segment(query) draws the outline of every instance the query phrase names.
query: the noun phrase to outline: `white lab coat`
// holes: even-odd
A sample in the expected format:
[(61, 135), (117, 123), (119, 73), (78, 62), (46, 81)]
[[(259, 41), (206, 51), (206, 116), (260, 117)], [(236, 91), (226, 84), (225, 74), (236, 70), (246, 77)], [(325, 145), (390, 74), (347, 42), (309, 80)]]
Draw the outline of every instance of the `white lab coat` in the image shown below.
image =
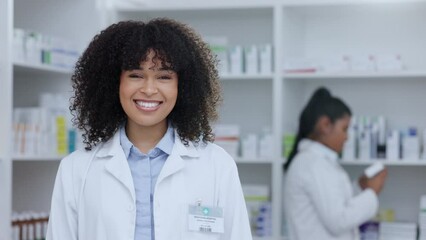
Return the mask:
[(337, 156), (336, 152), (317, 142), (306, 139), (303, 139), (299, 144), (298, 153), (287, 171), (287, 175), (285, 180), (284, 199), (284, 203), (290, 237), (290, 240), (350, 240), (359, 239), (358, 226), (371, 218), (376, 214), (378, 207), (378, 201), (377, 196), (373, 190), (367, 189), (356, 195), (354, 193), (351, 182), (348, 175), (338, 162)]
[[(235, 162), (222, 148), (210, 143), (205, 146), (183, 145), (176, 132), (175, 142), (172, 152), (166, 161), (159, 176), (155, 187), (153, 208), (156, 240), (199, 240), (210, 239), (233, 240), (252, 240), (246, 207)], [(136, 212), (135, 203), (135, 192), (131, 173), (120, 143), (118, 131), (109, 141), (96, 147), (91, 151), (77, 151), (64, 158), (61, 163), (58, 172), (53, 193), (47, 240), (134, 240)], [(188, 205), (194, 205), (199, 201), (205, 206), (214, 206), (223, 208), (224, 222), (224, 234), (193, 232), (188, 230)]]

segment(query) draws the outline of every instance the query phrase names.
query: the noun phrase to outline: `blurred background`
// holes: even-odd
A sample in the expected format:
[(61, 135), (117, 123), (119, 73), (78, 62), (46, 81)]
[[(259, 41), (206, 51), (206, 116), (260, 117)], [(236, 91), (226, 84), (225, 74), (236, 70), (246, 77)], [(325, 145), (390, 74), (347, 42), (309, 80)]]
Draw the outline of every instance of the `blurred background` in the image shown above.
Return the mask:
[(380, 160), (388, 166), (389, 174), (385, 188), (380, 197), (380, 210), (378, 216), (362, 228), (361, 239), (426, 239), (426, 46), (426, 1), (417, 0), (298, 0), (236, 0), (230, 1), (154, 0), (0, 0), (0, 240), (43, 239), (50, 208), (50, 200), (57, 168), (63, 156), (81, 147), (80, 133), (72, 126), (68, 109), (71, 86), (70, 78), (76, 61), (94, 35), (112, 23), (123, 20), (146, 20), (157, 17), (170, 17), (188, 24), (199, 32), (219, 59), (219, 68), (224, 97), (219, 120), (215, 124), (216, 142), (227, 150), (237, 162), (255, 239), (287, 239), (287, 230), (282, 205), (283, 182), (285, 178), (282, 167), (294, 141), (299, 115), (308, 98), (318, 86), (325, 86), (349, 105), (354, 115), (340, 162), (353, 178), (357, 178), (368, 165)]

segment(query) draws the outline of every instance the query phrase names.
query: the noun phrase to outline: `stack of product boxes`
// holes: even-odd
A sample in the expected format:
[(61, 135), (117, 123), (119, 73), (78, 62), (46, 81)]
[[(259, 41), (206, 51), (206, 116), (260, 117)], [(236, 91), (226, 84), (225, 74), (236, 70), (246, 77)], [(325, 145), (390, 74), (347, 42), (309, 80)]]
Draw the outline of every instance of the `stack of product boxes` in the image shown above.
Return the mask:
[(21, 157), (26, 156), (63, 156), (75, 150), (81, 141), (77, 136), (76, 130), (72, 127), (70, 114), (67, 106), (68, 102), (67, 98), (61, 95), (46, 93), (40, 96), (40, 107), (15, 108), (13, 118), (13, 143), (14, 148), (13, 152), (15, 156)]
[(26, 63), (32, 65), (48, 65), (66, 69), (72, 69), (80, 54), (76, 46), (67, 40), (42, 34), (38, 32), (19, 29), (14, 29), (14, 38), (13, 42), (14, 50), (14, 62), (19, 63)]
[(225, 149), (234, 159), (239, 159), (241, 156), (246, 161), (270, 160), (273, 156), (273, 137), (271, 132), (269, 128), (264, 128), (261, 134), (259, 135), (251, 133), (241, 137), (240, 130), (240, 126), (233, 124), (219, 124), (214, 127), (215, 143)]
[[(423, 133), (423, 140), (420, 137), (420, 135), (417, 129), (413, 127), (408, 127), (406, 130), (386, 129), (386, 121), (383, 115), (375, 118), (363, 117), (352, 117), (351, 123), (348, 132), (348, 138), (345, 143), (342, 155), (342, 160), (353, 160), (360, 159), (364, 160), (373, 159), (401, 160), (410, 161), (415, 161), (424, 160), (426, 156), (424, 153), (426, 143), (425, 139), (426, 129)], [(423, 141), (423, 153), (422, 155), (421, 142)]]
[(271, 203), (269, 200), (269, 190), (268, 186), (264, 185), (244, 185), (242, 186), (246, 203), (253, 235), (254, 236), (263, 237), (272, 236), (272, 218)]
[(254, 44), (245, 46), (239, 45), (229, 45), (226, 37), (216, 36), (218, 37), (205, 37), (206, 40), (219, 61), (219, 67), (218, 65), (219, 74), (223, 76), (239, 76), (245, 74), (263, 74), (267, 75), (272, 73), (273, 66), (272, 45), (270, 44), (264, 44), (256, 45)]
[(380, 240), (416, 240), (417, 238), (417, 225), (416, 223), (406, 222), (381, 222), (380, 225), (379, 230)]
[[(386, 125), (386, 120), (383, 116), (373, 117), (359, 117), (353, 116), (348, 131), (348, 137), (344, 145), (341, 157), (343, 161), (351, 161), (359, 159), (364, 160), (369, 160), (386, 159), (390, 161), (400, 160), (409, 161), (422, 161), (426, 160), (426, 128), (421, 135), (415, 127), (409, 127), (403, 130), (388, 129)], [(292, 149), (295, 140), (295, 136), (290, 134), (285, 134), (283, 140), (283, 156), (287, 158)]]
[(237, 125), (231, 125), (219, 124), (215, 126), (213, 130), (215, 135), (215, 143), (220, 146), (226, 151), (234, 158), (238, 158), (239, 154), (238, 154), (240, 135), (240, 127)]
[(305, 58), (301, 57), (295, 58), (289, 58), (285, 59), (283, 69), (285, 73), (315, 73), (317, 72), (334, 73), (363, 72), (396, 72), (406, 70), (400, 54), (347, 54), (345, 55), (333, 55), (310, 58)]

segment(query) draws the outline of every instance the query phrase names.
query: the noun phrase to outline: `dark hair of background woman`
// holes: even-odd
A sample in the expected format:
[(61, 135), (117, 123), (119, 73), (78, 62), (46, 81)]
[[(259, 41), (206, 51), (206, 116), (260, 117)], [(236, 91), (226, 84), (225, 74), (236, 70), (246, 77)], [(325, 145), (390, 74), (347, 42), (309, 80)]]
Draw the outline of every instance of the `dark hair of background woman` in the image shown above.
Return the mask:
[(170, 19), (158, 18), (148, 22), (130, 21), (119, 22), (110, 26), (94, 37), (88, 47), (78, 61), (72, 79), (74, 94), (70, 108), (74, 117), (73, 122), (79, 129), (83, 130), (83, 141), (88, 151), (98, 143), (108, 141), (126, 119), (126, 115), (120, 104), (119, 95), (120, 75), (123, 70), (138, 69), (141, 62), (147, 59), (147, 52), (152, 49), (155, 53), (155, 58), (160, 60), (177, 73), (178, 77), (178, 95), (176, 105), (167, 118), (176, 129), (182, 141), (187, 145), (190, 140), (197, 144), (201, 141), (205, 143), (214, 139), (209, 121), (217, 119), (217, 106), (221, 101), (219, 77), (216, 67), (217, 61), (210, 51), (209, 47), (196, 32), (186, 25)]
[(333, 124), (337, 120), (347, 115), (351, 116), (351, 111), (349, 107), (341, 100), (339, 98), (333, 97), (327, 89), (323, 87), (319, 87), (314, 93), (302, 112), (299, 119), (299, 127), (294, 146), (284, 166), (284, 172), (288, 169), (293, 159), (297, 153), (298, 145), (301, 140), (305, 138), (308, 138), (311, 133), (313, 133), (315, 126), (319, 118), (323, 116), (327, 116)]

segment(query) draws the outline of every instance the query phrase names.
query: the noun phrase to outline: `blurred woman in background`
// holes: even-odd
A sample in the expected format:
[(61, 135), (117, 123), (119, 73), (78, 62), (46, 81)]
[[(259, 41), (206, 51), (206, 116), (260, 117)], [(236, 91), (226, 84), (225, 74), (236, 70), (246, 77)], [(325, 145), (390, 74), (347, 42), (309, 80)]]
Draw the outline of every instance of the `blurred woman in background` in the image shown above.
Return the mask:
[(342, 150), (347, 137), (347, 131), (351, 117), (351, 112), (348, 106), (338, 98), (332, 96), (328, 90), (322, 87), (316, 90), (300, 115), (299, 124), (295, 145), (284, 167), (286, 174), (286, 180), (284, 193), (285, 209), (291, 240), (349, 240), (358, 239), (358, 226), (376, 215), (378, 208), (378, 195), (382, 190), (387, 173), (386, 169), (381, 172), (374, 177), (369, 179), (364, 176), (360, 177), (358, 184), (362, 191), (355, 193), (348, 175), (338, 162), (338, 155)]

